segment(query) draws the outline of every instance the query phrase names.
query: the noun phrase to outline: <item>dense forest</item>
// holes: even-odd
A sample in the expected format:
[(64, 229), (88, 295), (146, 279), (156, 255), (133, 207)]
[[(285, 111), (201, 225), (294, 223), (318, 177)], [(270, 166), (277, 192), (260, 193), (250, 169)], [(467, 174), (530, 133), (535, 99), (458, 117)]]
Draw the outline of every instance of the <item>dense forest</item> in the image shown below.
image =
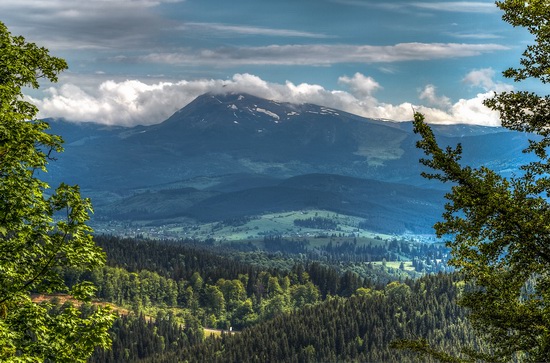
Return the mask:
[[(240, 361), (261, 362), (271, 361), (284, 362), (354, 361), (400, 362), (418, 361), (418, 357), (391, 348), (391, 343), (397, 339), (423, 337), (427, 339), (435, 346), (450, 352), (457, 352), (457, 348), (466, 343), (475, 344), (475, 337), (469, 334), (470, 330), (463, 313), (453, 302), (457, 292), (457, 280), (452, 275), (437, 275), (406, 283), (392, 282), (382, 290), (360, 289), (350, 298), (333, 297), (320, 304), (307, 307), (298, 312), (278, 316), (270, 321), (264, 322), (235, 335), (225, 335), (220, 339), (209, 339), (200, 344), (186, 348), (180, 356), (190, 361), (201, 362), (236, 362)], [(174, 353), (172, 362), (178, 361), (178, 356)]]
[[(207, 241), (156, 241), (105, 236), (95, 236), (96, 242), (107, 254), (107, 265), (88, 273), (75, 268), (64, 270), (64, 277), (69, 287), (84, 280), (93, 282), (97, 287), (96, 298), (100, 301), (111, 303), (118, 316), (111, 330), (113, 344), (110, 350), (97, 350), (89, 362), (222, 362), (257, 361), (306, 362), (329, 361), (415, 361), (415, 355), (391, 348), (391, 342), (405, 338), (426, 338), (433, 344), (450, 352), (457, 352), (460, 346), (478, 344), (465, 318), (465, 312), (454, 303), (463, 285), (457, 274), (442, 273), (411, 279), (399, 269), (392, 269), (369, 262), (344, 263), (329, 259), (298, 258), (292, 253), (236, 250)], [(384, 253), (380, 247), (380, 256), (385, 256), (390, 250), (407, 249), (417, 251), (419, 247), (402, 246), (397, 242), (388, 242)], [(289, 242), (273, 236), (263, 241), (281, 246)], [(362, 264), (362, 272), (371, 269), (373, 279), (355, 271)], [(82, 309), (94, 309), (86, 304)], [(434, 247), (426, 245), (426, 252)]]

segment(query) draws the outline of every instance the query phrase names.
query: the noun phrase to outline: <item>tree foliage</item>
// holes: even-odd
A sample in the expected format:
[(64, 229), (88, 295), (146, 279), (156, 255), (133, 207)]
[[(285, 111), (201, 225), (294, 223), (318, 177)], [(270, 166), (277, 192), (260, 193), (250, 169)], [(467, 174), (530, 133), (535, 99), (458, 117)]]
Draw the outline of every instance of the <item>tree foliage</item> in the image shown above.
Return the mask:
[[(67, 362), (84, 361), (92, 352), (95, 346), (109, 346), (109, 337), (107, 331), (113, 320), (107, 311), (100, 309), (84, 318), (76, 308), (68, 307), (61, 310), (51, 309), (51, 305), (32, 303), (30, 292), (50, 293), (68, 290), (59, 273), (61, 268), (67, 266), (80, 266), (84, 268), (92, 268), (103, 263), (105, 258), (101, 250), (95, 246), (90, 233), (91, 229), (86, 225), (91, 209), (90, 200), (80, 198), (78, 186), (61, 185), (53, 192), (48, 191), (49, 186), (37, 176), (45, 171), (53, 152), (62, 152), (62, 139), (58, 136), (47, 134), (48, 123), (36, 119), (38, 108), (23, 98), (22, 87), (39, 88), (39, 79), (46, 79), (53, 82), (57, 81), (57, 75), (68, 67), (64, 60), (49, 55), (48, 50), (28, 42), (22, 36), (12, 36), (4, 24), (0, 22), (0, 361), (46, 361)], [(77, 299), (88, 299), (95, 293), (92, 285), (85, 283), (74, 286), (70, 292)]]
[[(465, 318), (463, 310), (455, 304), (457, 276), (449, 274), (440, 274), (400, 283), (396, 282), (389, 284), (384, 289), (360, 290), (364, 292), (348, 298), (332, 297), (319, 304), (307, 306), (301, 310), (280, 315), (246, 329), (234, 335), (225, 335), (220, 338), (206, 340), (200, 344), (190, 345), (179, 355), (163, 357), (165, 362), (176, 362), (183, 357), (190, 362), (397, 362), (419, 362), (418, 357), (408, 353), (391, 349), (390, 344), (394, 340), (424, 335), (435, 346), (434, 350), (456, 353), (460, 345), (478, 343)], [(427, 358), (424, 362), (435, 362), (434, 358)]]
[[(519, 361), (546, 362), (550, 360), (550, 202), (550, 162), (548, 151), (550, 144), (550, 98), (530, 92), (514, 91), (500, 93), (485, 102), (488, 107), (500, 112), (503, 127), (517, 131), (533, 133), (533, 137), (528, 148), (524, 151), (536, 155), (536, 161), (524, 165), (519, 175), (506, 179), (495, 171), (485, 167), (475, 168), (461, 165), (461, 146), (441, 148), (421, 114), (415, 114), (414, 129), (422, 138), (418, 145), (428, 157), (420, 161), (433, 170), (423, 176), (452, 184), (442, 221), (434, 225), (438, 236), (452, 236), (448, 243), (452, 256), (449, 263), (462, 271), (467, 281), (473, 284), (461, 297), (461, 304), (469, 309), (472, 325), (491, 344), (492, 350), (490, 356), (482, 356), (470, 351), (468, 355), (471, 359), (494, 361)], [(517, 81), (534, 78), (546, 83), (550, 81), (550, 7), (545, 0), (507, 0), (496, 3), (504, 12), (503, 19), (514, 26), (524, 27), (534, 36), (535, 44), (528, 46), (520, 61), (520, 67), (507, 69), (503, 74)], [(409, 348), (430, 353), (421, 343)]]
[[(434, 351), (443, 350), (449, 355), (459, 351), (455, 348), (468, 343), (479, 347), (479, 342), (465, 318), (465, 310), (456, 305), (456, 296), (465, 284), (457, 274), (429, 275), (420, 279), (380, 284), (364, 280), (339, 262), (328, 264), (300, 259), (285, 268), (266, 268), (259, 265), (260, 257), (245, 263), (241, 254), (231, 254), (221, 248), (189, 241), (152, 241), (137, 239), (122, 239), (110, 236), (98, 236), (95, 241), (107, 251), (109, 265), (90, 273), (74, 269), (66, 270), (65, 277), (69, 285), (88, 279), (98, 286), (97, 297), (134, 311), (119, 317), (112, 328), (113, 348), (109, 352), (97, 351), (90, 362), (220, 362), (262, 361), (297, 362), (351, 361), (356, 362), (417, 362), (419, 357), (392, 349), (389, 344), (394, 340), (423, 337), (434, 345)], [(214, 338), (202, 327), (232, 330), (234, 334), (224, 333)], [(149, 313), (158, 312), (156, 319), (138, 312)]]

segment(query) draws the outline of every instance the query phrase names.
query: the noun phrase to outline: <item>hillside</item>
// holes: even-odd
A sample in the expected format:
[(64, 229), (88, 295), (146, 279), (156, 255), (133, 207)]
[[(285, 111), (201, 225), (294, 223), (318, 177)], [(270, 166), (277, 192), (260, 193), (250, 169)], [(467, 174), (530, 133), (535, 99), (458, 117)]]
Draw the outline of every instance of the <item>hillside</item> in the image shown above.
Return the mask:
[[(426, 338), (435, 347), (457, 355), (461, 346), (481, 346), (465, 318), (467, 313), (455, 303), (462, 283), (458, 275), (444, 274), (425, 276), (415, 280), (405, 279), (406, 271), (370, 263), (344, 264), (336, 260), (322, 262), (303, 257), (281, 258), (280, 253), (238, 252), (219, 246), (186, 241), (172, 243), (124, 239), (103, 236), (95, 239), (108, 255), (107, 265), (91, 274), (75, 269), (66, 272), (65, 277), (71, 284), (83, 279), (91, 281), (98, 287), (97, 297), (125, 309), (112, 328), (113, 348), (109, 351), (96, 351), (90, 362), (250, 362), (392, 361), (415, 362), (420, 357), (392, 348), (391, 343), (402, 338)], [(396, 248), (420, 252), (430, 245), (395, 242), (380, 248), (387, 253)], [(226, 333), (209, 338), (204, 328), (224, 329)], [(360, 265), (365, 267), (365, 275), (352, 271)], [(235, 334), (227, 334), (231, 328)]]
[(146, 220), (157, 225), (163, 221), (170, 223), (169, 219), (183, 216), (201, 223), (227, 220), (271, 213), (307, 210), (323, 210), (363, 218), (362, 228), (389, 233), (398, 232), (430, 233), (430, 227), (442, 212), (444, 200), (442, 192), (400, 184), (328, 174), (308, 174), (282, 180), (240, 176), (236, 181), (230, 175), (227, 182), (218, 177), (219, 184), (210, 186), (202, 190), (177, 187), (152, 191), (147, 190), (100, 208), (100, 212), (114, 219), (131, 220)]

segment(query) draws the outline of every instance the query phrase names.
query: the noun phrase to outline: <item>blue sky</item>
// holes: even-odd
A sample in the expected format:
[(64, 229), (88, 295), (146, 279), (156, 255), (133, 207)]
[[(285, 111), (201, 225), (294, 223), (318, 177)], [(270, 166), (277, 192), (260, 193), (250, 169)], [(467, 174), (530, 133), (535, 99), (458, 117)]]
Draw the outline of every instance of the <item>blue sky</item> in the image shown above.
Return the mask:
[(14, 35), (22, 35), (68, 61), (70, 67), (55, 85), (45, 84), (41, 92), (29, 91), (28, 95), (39, 107), (43, 116), (126, 125), (159, 123), (203, 92), (242, 91), (281, 101), (317, 103), (373, 118), (410, 120), (413, 106), (425, 113), (430, 121), (436, 123), (469, 123), (498, 125), (498, 117), (480, 104), (491, 92), (519, 88), (499, 75), (504, 68), (517, 65), (521, 53), (531, 38), (525, 31), (513, 28), (501, 20), (501, 13), (492, 1), (427, 1), (315, 0), (53, 0), (3, 0), (0, 4), (0, 18)]

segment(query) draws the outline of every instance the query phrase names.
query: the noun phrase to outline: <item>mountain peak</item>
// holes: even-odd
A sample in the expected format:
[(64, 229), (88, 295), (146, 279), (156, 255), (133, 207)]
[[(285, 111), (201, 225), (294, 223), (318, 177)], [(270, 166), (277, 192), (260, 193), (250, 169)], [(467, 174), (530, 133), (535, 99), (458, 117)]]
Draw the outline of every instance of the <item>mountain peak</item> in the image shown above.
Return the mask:
[(186, 119), (188, 124), (199, 109), (202, 116), (209, 116), (200, 121), (213, 123), (221, 122), (236, 125), (246, 125), (257, 128), (257, 132), (265, 132), (263, 128), (299, 119), (341, 118), (358, 117), (332, 108), (306, 103), (300, 104), (270, 100), (246, 93), (229, 92), (225, 93), (217, 93), (209, 92), (198, 97), (167, 120), (168, 123), (181, 122)]
[[(309, 104), (296, 104), (263, 99), (248, 93), (203, 94), (161, 124), (123, 129), (106, 129), (93, 125), (88, 128), (53, 123), (53, 131), (63, 135), (67, 141), (68, 152), (59, 159), (69, 161), (53, 163), (52, 168), (68, 170), (57, 174), (66, 176), (79, 175), (73, 183), (88, 186), (95, 183), (108, 184), (109, 188), (170, 182), (176, 179), (189, 178), (199, 175), (217, 175), (240, 172), (282, 177), (315, 173), (327, 173), (390, 181), (421, 183), (418, 159), (422, 156), (415, 146), (418, 137), (411, 132), (410, 123), (400, 124), (372, 120), (326, 107)], [(484, 134), (466, 126), (449, 131), (443, 142), (451, 145), (461, 142), (464, 146), (464, 160), (489, 166), (493, 163), (501, 170), (515, 171), (515, 162), (507, 161), (508, 155), (516, 155), (515, 148), (524, 148), (523, 138), (513, 133)], [(103, 168), (101, 173), (96, 172), (98, 164)], [(455, 134), (468, 136), (458, 139)]]

